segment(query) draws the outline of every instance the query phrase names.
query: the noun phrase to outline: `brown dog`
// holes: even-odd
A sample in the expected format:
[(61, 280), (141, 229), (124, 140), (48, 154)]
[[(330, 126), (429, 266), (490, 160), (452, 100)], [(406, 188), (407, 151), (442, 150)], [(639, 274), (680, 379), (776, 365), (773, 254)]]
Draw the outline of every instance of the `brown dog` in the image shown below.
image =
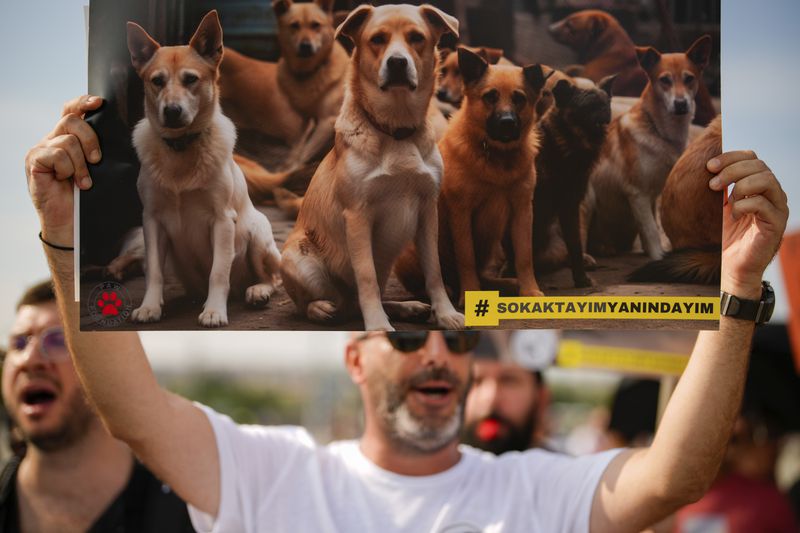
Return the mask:
[[(494, 281), (484, 272), (495, 260), (505, 234), (509, 227), (519, 282), (519, 293), (524, 296), (542, 296), (534, 275), (532, 252), (533, 195), (536, 179), (534, 159), (538, 151), (539, 138), (534, 126), (536, 119), (535, 108), (546, 80), (541, 65), (522, 67), (491, 65), (480, 55), (462, 47), (458, 50), (459, 64), (465, 87), (465, 103), (452, 120), (439, 146), (446, 165), (440, 200), (440, 251), (445, 282), (463, 306), (464, 291), (481, 289), (481, 280), (488, 284)], [(415, 253), (408, 251), (395, 267), (399, 278), (409, 290), (416, 291), (419, 286)]]
[(708, 161), (722, 152), (722, 140), (721, 115), (713, 120), (704, 133), (689, 145), (683, 155), (676, 163), (667, 179), (662, 195), (660, 211), (662, 226), (672, 245), (673, 251), (668, 253), (662, 260), (649, 263), (629, 276), (631, 281), (672, 282), (714, 284), (720, 281), (723, 196), (722, 192), (712, 191), (707, 185), (713, 176), (706, 167)]
[(342, 103), (344, 78), (349, 59), (346, 51), (334, 38), (332, 0), (320, 0), (304, 3), (296, 3), (291, 0), (273, 0), (273, 7), (278, 23), (278, 38), (282, 55), (278, 63), (260, 61), (227, 49), (221, 69), (220, 87), (223, 109), (241, 131), (253, 131), (288, 144), (293, 150), (286, 159), (286, 166), (291, 167), (304, 163), (330, 147), (333, 138), (334, 124)]
[[(313, 177), (301, 207), (296, 224), (283, 249), (282, 271), (286, 289), (300, 313), (312, 320), (325, 323), (351, 317), (360, 308), (366, 330), (393, 330), (388, 317), (405, 320), (426, 317), (432, 311), (437, 327), (456, 329), (464, 327), (464, 317), (452, 307), (442, 282), (437, 251), (437, 199), (443, 166), (431, 117), (439, 112), (432, 103), (438, 58), (436, 44), (444, 33), (457, 34), (458, 20), (431, 6), (387, 5), (377, 7), (363, 5), (354, 10), (336, 32), (338, 37), (355, 45), (341, 113), (336, 123), (335, 148), (326, 156)], [(382, 302), (382, 295), (397, 256), (412, 240), (420, 250), (431, 307), (418, 302)]]
[(655, 216), (656, 200), (661, 193), (670, 171), (687, 146), (696, 93), (703, 68), (707, 65), (711, 47), (711, 37), (705, 36), (699, 39), (684, 53), (662, 54), (651, 47), (637, 49), (640, 63), (651, 79), (639, 100), (628, 112), (612, 121), (600, 158), (591, 176), (594, 204), (587, 243), (588, 251), (594, 255), (614, 255), (630, 250), (637, 234), (641, 237), (643, 250), (654, 260), (664, 257)]
[[(583, 68), (579, 75), (597, 82), (610, 75), (618, 75), (612, 88), (616, 96), (640, 96), (648, 82), (647, 74), (641, 69), (637, 60), (636, 47), (626, 31), (612, 15), (599, 10), (584, 10), (572, 14), (549, 27), (549, 31), (555, 40), (577, 52)], [(694, 119), (695, 124), (706, 125), (717, 114), (705, 83), (701, 81), (696, 97), (697, 108)]]

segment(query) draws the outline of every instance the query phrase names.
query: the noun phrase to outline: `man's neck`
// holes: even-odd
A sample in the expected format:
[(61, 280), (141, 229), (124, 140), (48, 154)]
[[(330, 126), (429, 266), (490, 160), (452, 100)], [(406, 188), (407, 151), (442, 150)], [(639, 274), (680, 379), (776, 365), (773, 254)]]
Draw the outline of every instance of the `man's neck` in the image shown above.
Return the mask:
[(422, 476), (438, 474), (455, 466), (461, 458), (457, 438), (443, 448), (434, 452), (423, 452), (411, 450), (398, 445), (385, 436), (367, 428), (360, 442), (360, 448), (365, 457), (382, 469), (401, 475), (412, 476)]

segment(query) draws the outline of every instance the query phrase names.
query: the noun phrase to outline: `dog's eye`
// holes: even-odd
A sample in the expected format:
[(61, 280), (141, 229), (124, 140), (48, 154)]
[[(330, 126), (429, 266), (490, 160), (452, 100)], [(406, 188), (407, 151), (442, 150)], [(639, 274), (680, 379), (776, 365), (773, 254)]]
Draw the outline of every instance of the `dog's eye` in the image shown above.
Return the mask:
[(497, 90), (491, 90), (487, 92), (482, 96), (483, 101), (487, 104), (492, 105), (496, 104), (499, 100), (499, 94)]
[(289, 25), (291, 29), (296, 31), (300, 29), (301, 26), (299, 22), (296, 21), (291, 23)]
[(690, 74), (686, 74), (684, 77), (684, 83), (688, 85), (689, 84), (693, 83), (695, 80), (696, 79), (694, 75)]
[(187, 74), (183, 76), (183, 83), (185, 86), (189, 86), (193, 84), (199, 80), (198, 76), (193, 74)]
[(377, 33), (379, 34), (375, 34), (370, 40), (370, 43), (378, 46), (386, 44), (387, 40), (385, 35), (381, 33)]
[(425, 41), (425, 37), (422, 33), (414, 31), (412, 31), (408, 36), (408, 42), (411, 44), (419, 44), (424, 42)]
[(320, 22), (315, 21), (311, 23), (311, 28), (314, 30), (318, 30), (322, 27), (321, 26)]
[(165, 86), (165, 80), (163, 76), (159, 75), (152, 78), (151, 81), (152, 84), (159, 88), (161, 88)]
[(523, 93), (519, 92), (515, 92), (512, 96), (512, 101), (515, 106), (519, 108), (525, 106), (527, 103), (527, 97)]
[(671, 77), (665, 75), (659, 78), (659, 82), (665, 87), (671, 87), (673, 84)]

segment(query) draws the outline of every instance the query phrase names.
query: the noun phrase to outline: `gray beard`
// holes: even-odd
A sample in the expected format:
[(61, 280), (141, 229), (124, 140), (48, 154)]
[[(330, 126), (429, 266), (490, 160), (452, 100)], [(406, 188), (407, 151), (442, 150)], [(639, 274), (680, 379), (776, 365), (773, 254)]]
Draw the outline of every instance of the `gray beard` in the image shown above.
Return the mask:
[(392, 441), (399, 447), (418, 453), (433, 453), (444, 448), (457, 438), (461, 428), (463, 415), (463, 410), (460, 404), (451, 417), (444, 424), (436, 425), (430, 425), (412, 415), (404, 402), (396, 410), (388, 414), (385, 420), (390, 430), (389, 435)]
[(397, 448), (412, 453), (432, 453), (443, 449), (459, 436), (463, 421), (463, 398), (459, 399), (459, 404), (451, 417), (446, 420), (434, 420), (428, 421), (417, 417), (411, 413), (405, 401), (408, 390), (404, 391), (398, 386), (387, 384), (388, 389), (386, 394), (378, 404), (378, 413), (389, 438)]

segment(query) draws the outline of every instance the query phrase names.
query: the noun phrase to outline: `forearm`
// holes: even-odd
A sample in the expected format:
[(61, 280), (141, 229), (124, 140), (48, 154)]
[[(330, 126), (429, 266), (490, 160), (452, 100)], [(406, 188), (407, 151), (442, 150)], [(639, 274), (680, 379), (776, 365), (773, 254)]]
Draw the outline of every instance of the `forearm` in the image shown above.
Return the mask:
[[(75, 366), (87, 394), (111, 432), (121, 438), (135, 438), (140, 432), (144, 432), (148, 421), (147, 412), (155, 408), (152, 403), (163, 401), (163, 392), (156, 381), (141, 345), (137, 332), (80, 332), (80, 304), (75, 302), (74, 294), (73, 253), (63, 251), (44, 246), (45, 251), (52, 274), (59, 307), (63, 318), (67, 340)], [(68, 242), (63, 232), (54, 231), (46, 234), (50, 240), (61, 243)]]
[[(668, 497), (673, 496), (678, 500), (698, 498), (704, 493), (717, 474), (736, 418), (739, 412), (747, 369), (754, 325), (751, 321), (721, 317), (719, 332), (700, 332), (688, 365), (666, 409), (654, 441), (646, 456), (653, 480), (662, 482), (659, 492)], [(747, 299), (759, 299), (760, 287), (752, 283), (745, 286), (722, 288)]]

